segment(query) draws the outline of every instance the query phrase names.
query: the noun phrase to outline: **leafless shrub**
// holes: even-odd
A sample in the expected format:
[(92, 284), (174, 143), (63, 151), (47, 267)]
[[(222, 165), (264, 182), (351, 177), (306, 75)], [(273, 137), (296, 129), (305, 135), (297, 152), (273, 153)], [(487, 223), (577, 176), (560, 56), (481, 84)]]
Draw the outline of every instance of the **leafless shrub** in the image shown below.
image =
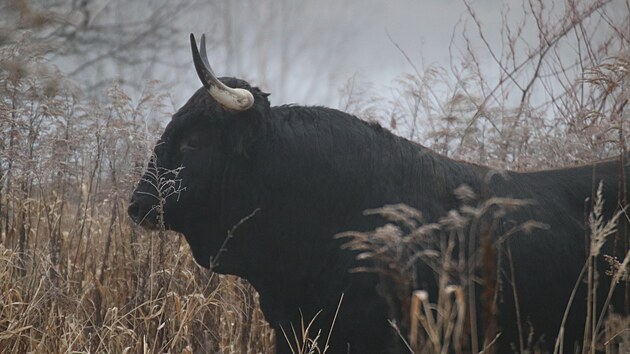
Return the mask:
[[(484, 25), (473, 3), (464, 0), (467, 12), (454, 30), (451, 45), (451, 61), (447, 64), (434, 64), (427, 67), (418, 67), (402, 48), (395, 44), (413, 69), (394, 82), (394, 96), (390, 102), (376, 100), (359, 89), (344, 90), (354, 111), (369, 120), (376, 120), (402, 135), (422, 143), (447, 156), (491, 165), (495, 167), (524, 170), (573, 165), (616, 155), (625, 151), (624, 133), (627, 129), (628, 48), (630, 43), (627, 35), (628, 21), (628, 3), (622, 0), (584, 0), (568, 2), (559, 7), (557, 2), (543, 0), (526, 0), (519, 3), (505, 1), (498, 15), (504, 20), (500, 28), (490, 28)], [(373, 109), (374, 101), (379, 103), (378, 109)]]

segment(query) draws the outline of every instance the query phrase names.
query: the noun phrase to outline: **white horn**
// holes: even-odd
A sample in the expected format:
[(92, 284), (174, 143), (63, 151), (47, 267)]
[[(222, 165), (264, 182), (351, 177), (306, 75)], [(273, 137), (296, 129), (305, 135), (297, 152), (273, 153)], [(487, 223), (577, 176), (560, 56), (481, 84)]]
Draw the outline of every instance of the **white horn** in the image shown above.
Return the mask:
[(205, 34), (201, 38), (201, 46), (199, 51), (193, 34), (191, 33), (190, 37), (193, 60), (198, 75), (203, 85), (214, 99), (223, 107), (235, 111), (244, 111), (250, 108), (254, 102), (254, 98), (251, 92), (245, 89), (228, 87), (216, 78), (208, 62), (205, 45)]

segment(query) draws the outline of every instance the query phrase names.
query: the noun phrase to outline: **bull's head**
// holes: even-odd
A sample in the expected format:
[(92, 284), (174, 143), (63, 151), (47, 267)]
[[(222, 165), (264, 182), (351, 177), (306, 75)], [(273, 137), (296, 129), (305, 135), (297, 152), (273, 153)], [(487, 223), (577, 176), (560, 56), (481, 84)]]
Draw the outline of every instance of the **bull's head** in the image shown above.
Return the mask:
[(270, 107), (266, 94), (242, 80), (231, 78), (216, 78), (208, 62), (205, 49), (205, 37), (201, 37), (201, 47), (198, 51), (194, 36), (190, 37), (194, 64), (203, 85), (173, 117), (157, 144), (147, 169), (132, 196), (127, 214), (137, 223), (148, 228), (164, 228), (184, 234), (198, 263), (206, 267), (210, 266), (211, 258), (218, 253), (229, 229), (256, 207), (254, 202), (234, 206), (225, 199), (233, 197), (225, 191), (233, 190), (244, 191), (248, 187), (247, 177), (240, 173), (235, 177), (235, 170), (242, 161), (246, 160), (251, 146), (265, 134)]

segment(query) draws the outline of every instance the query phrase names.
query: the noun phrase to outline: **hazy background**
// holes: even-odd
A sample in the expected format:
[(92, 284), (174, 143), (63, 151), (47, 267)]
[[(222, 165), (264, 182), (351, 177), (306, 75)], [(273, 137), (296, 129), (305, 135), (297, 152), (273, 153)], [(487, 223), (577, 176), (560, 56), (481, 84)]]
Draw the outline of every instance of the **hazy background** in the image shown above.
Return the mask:
[[(137, 60), (115, 63), (109, 60), (94, 60), (99, 56), (107, 55), (114, 48), (105, 46), (71, 60), (63, 53), (53, 60), (64, 72), (71, 72), (74, 79), (91, 87), (107, 84), (104, 79), (118, 78), (126, 86), (141, 86), (143, 81), (157, 79), (172, 85), (174, 104), (178, 106), (199, 86), (192, 64), (188, 42), (188, 33), (206, 34), (209, 41), (209, 57), (218, 75), (242, 77), (270, 92), (275, 104), (287, 103), (320, 104), (335, 106), (339, 104), (339, 90), (351, 77), (370, 82), (381, 93), (387, 93), (393, 80), (402, 74), (413, 70), (400, 50), (405, 51), (416, 65), (448, 62), (450, 45), (455, 27), (467, 13), (462, 0), (432, 0), (352, 1), (344, 0), (298, 1), (283, 0), (273, 1), (190, 1), (175, 5), (167, 1), (141, 1), (102, 0), (90, 3), (87, 12), (76, 11), (69, 17), (78, 24), (87, 21), (89, 26), (107, 29), (93, 37), (120, 36), (123, 29), (114, 24), (131, 25), (125, 36), (133, 41), (134, 32), (140, 39), (150, 37), (141, 26), (132, 23), (147, 20), (158, 23), (149, 48), (138, 42), (134, 45), (144, 53)], [(491, 0), (476, 4), (484, 21), (491, 27), (500, 23), (501, 1)], [(129, 44), (121, 42), (119, 52), (128, 48)], [(81, 67), (92, 58), (94, 65)]]
[[(46, 6), (49, 10), (67, 13), (70, 22), (96, 30), (85, 37), (84, 41), (103, 41), (103, 45), (75, 54), (67, 49), (51, 60), (79, 83), (91, 88), (106, 86), (116, 77), (126, 87), (141, 88), (146, 81), (156, 79), (168, 84), (175, 106), (180, 106), (199, 85), (191, 60), (188, 38), (190, 32), (197, 34), (206, 33), (209, 41), (209, 57), (218, 75), (243, 77), (271, 93), (273, 104), (290, 103), (340, 105), (339, 91), (351, 78), (372, 88), (380, 95), (392, 95), (393, 81), (405, 73), (414, 73), (412, 64), (421, 69), (434, 65), (447, 65), (461, 57), (464, 35), (476, 37), (477, 28), (472, 22), (466, 3), (461, 0), (421, 0), (361, 1), (339, 0), (304, 1), (279, 0), (197, 1), (149, 1), (100, 0), (89, 2), (84, 10), (63, 10), (68, 2), (60, 2), (60, 7)], [(500, 50), (501, 24), (505, 18), (516, 21), (529, 11), (525, 5), (494, 0), (468, 2), (483, 25), (488, 40)], [(564, 16), (564, 3), (552, 1), (545, 5), (550, 18)], [(529, 23), (521, 36), (535, 40), (536, 32), (533, 24)], [(126, 52), (131, 46), (138, 56), (127, 60), (115, 52)], [(624, 7), (623, 1), (612, 1), (609, 6)]]
[(207, 34), (210, 61), (218, 74), (243, 78), (271, 93), (272, 104), (292, 103), (329, 105), (374, 122), (445, 156), (502, 169), (525, 171), (585, 164), (601, 158), (627, 156), (630, 90), (630, 0), (391, 0), (387, 1), (205, 0), (0, 0), (0, 304), (0, 346), (6, 353), (131, 352), (271, 352), (275, 339), (256, 308), (256, 293), (240, 279), (220, 277), (195, 265), (185, 240), (170, 233), (139, 230), (126, 215), (129, 196), (146, 167), (150, 152), (171, 116), (200, 85), (191, 61), (188, 33)]

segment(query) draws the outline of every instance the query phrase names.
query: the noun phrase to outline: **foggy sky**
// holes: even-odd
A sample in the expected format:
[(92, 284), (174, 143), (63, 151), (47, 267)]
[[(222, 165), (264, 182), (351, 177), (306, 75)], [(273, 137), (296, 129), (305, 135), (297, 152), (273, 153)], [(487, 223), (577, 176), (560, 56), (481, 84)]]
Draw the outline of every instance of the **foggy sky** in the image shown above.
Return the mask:
[[(264, 60), (271, 73), (260, 76), (255, 62), (251, 67), (236, 67), (225, 62), (228, 55), (209, 50), (209, 57), (218, 75), (242, 77), (270, 92), (273, 104), (295, 103), (337, 106), (339, 102), (339, 91), (350, 77), (371, 83), (380, 94), (387, 95), (395, 79), (406, 73), (413, 73), (413, 68), (402, 53), (401, 48), (417, 68), (435, 64), (447, 64), (450, 56), (449, 48), (454, 31), (461, 31), (465, 18), (466, 8), (462, 0), (433, 0), (347, 1), (324, 0), (305, 2), (291, 10), (290, 21), (302, 25), (291, 28), (293, 43), (283, 44), (303, 47), (302, 51), (312, 53), (313, 59), (301, 58), (289, 76), (281, 80), (273, 76), (273, 67), (282, 61), (280, 50), (271, 50), (264, 53), (265, 58), (248, 51), (248, 45), (238, 51), (248, 62)], [(489, 29), (500, 25), (501, 0), (475, 1), (475, 9)], [(180, 104), (199, 86), (191, 64), (188, 71), (183, 70), (176, 79), (175, 103)], [(212, 19), (200, 16), (188, 22), (189, 32), (212, 34)], [(253, 13), (234, 15), (234, 25), (252, 28), (249, 23), (261, 14)], [(259, 40), (269, 41), (272, 46), (279, 47), (283, 45), (273, 30), (264, 34), (257, 34)], [(188, 52), (177, 54), (184, 66), (192, 61)], [(187, 41), (187, 33), (181, 33), (182, 40)]]
[[(481, 68), (491, 81), (500, 71), (491, 60), (478, 37), (478, 31), (467, 10), (465, 0), (329, 0), (307, 1), (283, 0), (244, 0), (222, 1), (189, 0), (190, 5), (177, 16), (169, 19), (178, 32), (171, 35), (180, 45), (164, 44), (165, 56), (157, 60), (150, 58), (152, 49), (147, 51), (147, 68), (121, 65), (114, 69), (125, 80), (161, 80), (166, 83), (175, 109), (183, 104), (200, 85), (193, 66), (188, 43), (188, 33), (206, 34), (209, 39), (208, 56), (215, 72), (220, 76), (232, 76), (242, 78), (270, 93), (272, 105), (292, 103), (338, 107), (340, 103), (340, 91), (351, 78), (374, 91), (374, 95), (384, 97), (395, 95), (396, 79), (434, 65), (447, 68), (453, 63), (460, 63), (465, 45), (462, 37), (469, 36), (486, 56), (481, 58)], [(483, 27), (484, 35), (497, 54), (502, 50), (501, 23), (527, 18), (527, 6), (510, 0), (469, 0), (472, 8)], [(94, 7), (101, 8), (94, 22), (111, 22), (111, 18), (125, 16), (134, 19), (146, 11), (146, 3), (115, 0), (96, 0)], [(545, 1), (550, 23), (559, 22), (564, 1)], [(520, 39), (536, 46), (536, 33), (531, 18)], [(98, 73), (113, 69), (104, 66), (92, 78), (83, 73), (80, 79), (86, 82), (101, 80)], [(65, 61), (59, 65), (69, 72), (75, 63)], [(168, 0), (156, 0), (148, 3), (157, 7)], [(611, 5), (622, 4), (623, 0), (613, 0)], [(572, 49), (570, 45), (564, 49), (569, 55)], [(619, 16), (627, 16), (622, 10)]]

